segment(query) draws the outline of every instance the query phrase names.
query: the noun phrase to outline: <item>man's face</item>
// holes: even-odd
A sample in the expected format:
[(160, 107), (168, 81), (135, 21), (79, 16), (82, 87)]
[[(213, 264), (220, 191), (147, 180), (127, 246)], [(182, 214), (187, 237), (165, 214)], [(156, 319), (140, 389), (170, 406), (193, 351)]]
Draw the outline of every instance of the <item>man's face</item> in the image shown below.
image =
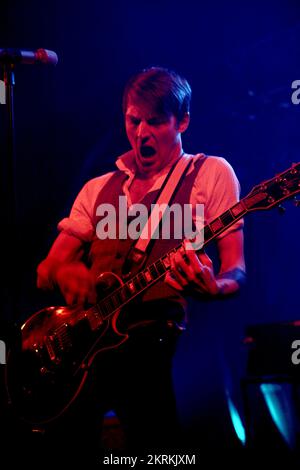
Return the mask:
[(181, 154), (181, 128), (174, 115), (168, 116), (157, 114), (145, 104), (140, 104), (136, 101), (129, 99), (125, 117), (125, 124), (127, 136), (134, 151), (137, 167), (139, 172), (145, 174), (158, 172), (175, 158)]

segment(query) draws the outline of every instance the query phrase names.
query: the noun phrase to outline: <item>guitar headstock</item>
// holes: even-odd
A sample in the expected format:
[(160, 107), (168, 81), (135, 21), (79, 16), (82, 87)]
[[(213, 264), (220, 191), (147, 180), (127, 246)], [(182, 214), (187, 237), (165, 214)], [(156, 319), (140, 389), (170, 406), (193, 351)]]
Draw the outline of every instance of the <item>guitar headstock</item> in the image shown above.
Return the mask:
[(253, 210), (267, 210), (279, 204), (283, 201), (291, 198), (300, 192), (300, 163), (295, 163), (290, 168), (270, 179), (265, 181), (254, 187), (250, 193), (243, 199), (243, 201), (248, 211)]

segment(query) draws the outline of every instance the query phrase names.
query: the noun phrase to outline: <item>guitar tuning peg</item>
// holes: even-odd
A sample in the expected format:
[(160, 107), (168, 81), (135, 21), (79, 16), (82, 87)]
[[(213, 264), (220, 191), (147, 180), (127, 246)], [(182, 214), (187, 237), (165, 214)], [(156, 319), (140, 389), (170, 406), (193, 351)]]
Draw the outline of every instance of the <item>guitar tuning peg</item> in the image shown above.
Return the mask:
[(300, 205), (300, 200), (299, 200), (295, 197), (294, 196), (293, 202), (296, 207), (299, 207)]
[(282, 215), (284, 214), (286, 209), (281, 205), (279, 205), (278, 208), (279, 213)]

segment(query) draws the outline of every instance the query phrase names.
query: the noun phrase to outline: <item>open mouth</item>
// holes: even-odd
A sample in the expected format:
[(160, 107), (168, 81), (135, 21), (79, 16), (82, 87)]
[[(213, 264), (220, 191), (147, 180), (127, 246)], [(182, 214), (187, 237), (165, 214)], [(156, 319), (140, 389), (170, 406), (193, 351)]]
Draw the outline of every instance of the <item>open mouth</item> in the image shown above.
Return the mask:
[(156, 151), (152, 146), (144, 145), (140, 147), (140, 152), (143, 158), (144, 157), (152, 157), (156, 152)]

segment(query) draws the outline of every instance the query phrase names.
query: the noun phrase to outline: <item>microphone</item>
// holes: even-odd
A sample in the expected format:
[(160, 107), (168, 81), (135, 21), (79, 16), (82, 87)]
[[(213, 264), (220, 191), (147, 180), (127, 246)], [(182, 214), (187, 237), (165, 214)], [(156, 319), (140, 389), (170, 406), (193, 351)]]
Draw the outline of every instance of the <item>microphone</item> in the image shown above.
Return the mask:
[(8, 49), (0, 49), (0, 63), (7, 64), (37, 64), (56, 65), (58, 61), (58, 55), (53, 51), (40, 48), (35, 51), (24, 50), (7, 48)]

